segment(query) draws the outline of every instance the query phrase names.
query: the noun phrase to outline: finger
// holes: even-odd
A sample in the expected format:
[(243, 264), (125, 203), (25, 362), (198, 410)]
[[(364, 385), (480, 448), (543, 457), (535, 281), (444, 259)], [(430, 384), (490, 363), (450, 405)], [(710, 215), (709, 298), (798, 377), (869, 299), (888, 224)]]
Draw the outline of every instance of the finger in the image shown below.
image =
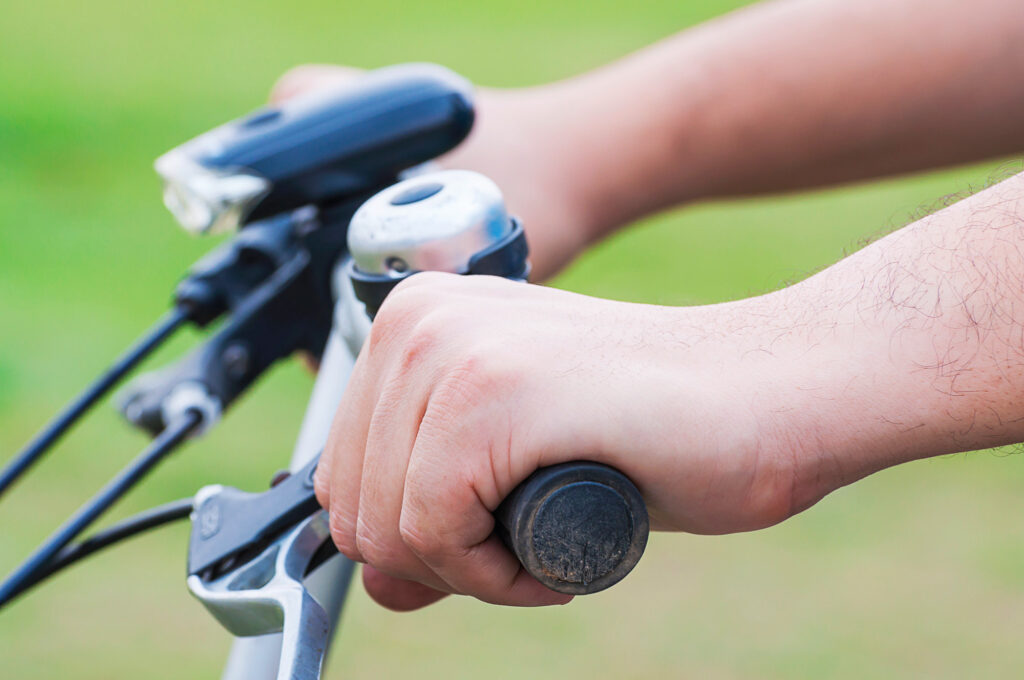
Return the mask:
[[(438, 416), (431, 402), (421, 426), (410, 459), (399, 524), (404, 542), (417, 557), (456, 592), (465, 593), (494, 604), (534, 606), (568, 603), (573, 597), (549, 590), (527, 573), (493, 533), (495, 521), (492, 512), (481, 500), (481, 489), (476, 488), (474, 478), (489, 480), (485, 484), (494, 485), (494, 473), (486, 457), (469, 450), (475, 447), (480, 451), (490, 450), (489, 444), (480, 433), (494, 430), (493, 419), (488, 426), (463, 422), (454, 427), (434, 426)], [(461, 460), (485, 462), (453, 469), (446, 459), (451, 457)], [(450, 423), (458, 420), (458, 414), (450, 411), (446, 420)], [(450, 402), (445, 410), (454, 411)]]
[(429, 349), (421, 337), (412, 337), (404, 349), (394, 373), (387, 381), (375, 406), (368, 433), (362, 471), (356, 529), (356, 547), (362, 557), (377, 570), (396, 578), (417, 581), (438, 590), (450, 590), (447, 584), (439, 578), (402, 541), (399, 526), (408, 463), (430, 390), (429, 358), (425, 357)]
[[(462, 508), (457, 514), (462, 520), (459, 525), (478, 526), (491, 525), (486, 537), (473, 544), (467, 545), (466, 535), (460, 535), (458, 526), (452, 525), (448, 531), (437, 529), (448, 516), (425, 509), (418, 513), (409, 514), (402, 522), (407, 543), (423, 562), (456, 591), (474, 596), (492, 604), (523, 606), (542, 606), (569, 603), (573, 596), (552, 591), (528, 574), (493, 532), (493, 517), (489, 523), (483, 516), (491, 517), (490, 511), (480, 505), (473, 492), (474, 499), (464, 498), (454, 504)], [(419, 491), (413, 489), (407, 496), (410, 506), (421, 506), (421, 501), (414, 500)], [(452, 498), (453, 488), (439, 493)]]
[(269, 99), (270, 103), (279, 103), (300, 95), (314, 90), (342, 85), (350, 82), (364, 71), (360, 69), (342, 66), (314, 64), (309, 64), (293, 68), (280, 77), (271, 89)]
[[(358, 548), (356, 538), (363, 467), (370, 427), (380, 392), (380, 376), (387, 375), (386, 364), (395, 344), (403, 341), (405, 327), (413, 317), (401, 309), (395, 314), (385, 314), (383, 307), (357, 357), (350, 379), (338, 407), (315, 480), (319, 501), (330, 510), (330, 527), (333, 541), (340, 552), (355, 561), (366, 562)], [(397, 290), (390, 297), (396, 297)]]
[(329, 510), (331, 536), (338, 550), (351, 559), (364, 562), (356, 546), (355, 535), (364, 450), (376, 392), (366, 354), (362, 352), (357, 360), (350, 380), (339, 404), (314, 480), (318, 501)]
[(424, 607), (448, 596), (448, 593), (439, 591), (417, 582), (394, 578), (366, 564), (363, 568), (363, 581), (365, 589), (372, 599), (385, 608), (401, 612), (410, 611)]

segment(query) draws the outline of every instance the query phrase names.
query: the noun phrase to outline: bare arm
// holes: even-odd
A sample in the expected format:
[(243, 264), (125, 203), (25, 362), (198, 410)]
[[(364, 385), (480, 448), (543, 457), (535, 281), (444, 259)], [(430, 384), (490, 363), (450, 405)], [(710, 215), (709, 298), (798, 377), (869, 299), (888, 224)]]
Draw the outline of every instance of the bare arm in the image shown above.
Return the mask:
[[(743, 9), (681, 33), (612, 64), (567, 81), (523, 90), (481, 92), (479, 124), (468, 142), (448, 159), (451, 164), (484, 172), (500, 183), (531, 234), (535, 269), (542, 278), (551, 274), (589, 243), (642, 216), (680, 203), (716, 197), (791, 190), (975, 160), (1024, 150), (1024, 4), (1016, 0), (777, 0)], [(284, 77), (274, 92), (278, 98), (348, 76), (350, 71), (307, 66)]]
[[(901, 230), (799, 284), (763, 297), (737, 303), (731, 320), (720, 319), (719, 333), (735, 328), (743, 339), (735, 349), (747, 353), (743, 363), (752, 374), (774, 376), (760, 387), (761, 428), (781, 456), (788, 446), (795, 462), (789, 512), (799, 512), (834, 489), (891, 465), (940, 454), (981, 449), (1024, 441), (1024, 175), (1019, 175)], [(760, 328), (745, 331), (738, 328), (753, 323)]]
[(367, 571), (367, 587), (377, 600), (399, 609), (424, 605), (444, 592), (467, 593), (492, 602), (523, 605), (565, 602), (520, 571), (514, 559), (492, 535), (494, 507), (535, 468), (584, 456), (621, 468), (644, 493), (656, 528), (711, 533), (751, 530), (783, 521), (838, 488), (883, 468), (918, 458), (1024, 440), (1024, 175), (1020, 175), (882, 239), (804, 282), (764, 296), (706, 307), (672, 308), (614, 302), (492, 278), (422, 273), (402, 283), (383, 304), (343, 399), (316, 479), (318, 499), (331, 510), (331, 531), (340, 551), (375, 568)]
[(970, 161), (1024, 149), (1024, 6), (1018, 0), (779, 0), (750, 7), (694, 28), (609, 66), (558, 86), (578, 102), (570, 111), (601, 110), (601, 115), (583, 117), (569, 146), (586, 199), (581, 203), (596, 210), (589, 224), (604, 231), (658, 209), (695, 199), (796, 189)]

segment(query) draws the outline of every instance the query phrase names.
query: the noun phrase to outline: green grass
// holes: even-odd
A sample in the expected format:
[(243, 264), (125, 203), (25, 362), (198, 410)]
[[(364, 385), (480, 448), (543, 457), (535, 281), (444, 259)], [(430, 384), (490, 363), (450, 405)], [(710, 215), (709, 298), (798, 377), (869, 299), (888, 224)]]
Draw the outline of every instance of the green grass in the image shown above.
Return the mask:
[[(6, 0), (0, 29), (0, 458), (13, 452), (68, 398), (162, 309), (179, 274), (213, 243), (189, 238), (175, 228), (160, 203), (151, 160), (171, 146), (260, 104), (275, 77), (294, 63), (318, 61), (374, 66), (410, 60), (438, 60), (487, 85), (525, 85), (575, 73), (743, 3), (654, 0), (631, 6), (609, 0), (568, 0), (552, 3), (494, 0), (472, 3), (223, 2), (95, 0), (90, 3)], [(331, 664), (329, 677), (572, 678), (613, 677), (777, 678), (1014, 677), (1024, 673), (1024, 649), (1017, 638), (1024, 621), (1024, 470), (1016, 457), (980, 452), (917, 463), (877, 475), (770, 531), (728, 537), (656, 536), (635, 575), (615, 589), (556, 610), (512, 611), (455, 599), (416, 614), (396, 615), (377, 609), (356, 589)], [(836, 260), (865, 236), (899, 224), (942, 195), (982, 184), (996, 163), (913, 178), (800, 196), (694, 207), (660, 217), (601, 245), (560, 278), (556, 284), (595, 295), (672, 304), (712, 302), (764, 291)], [(229, 640), (184, 591), (185, 526), (154, 534), (82, 565), (0, 614), (0, 676), (7, 678), (216, 677)], [(213, 480), (259, 489), (290, 452), (311, 379), (293, 364), (274, 371), (216, 432), (172, 458), (116, 510), (119, 515), (192, 492)], [(0, 506), (0, 570), (5, 572), (145, 442), (104, 407)]]

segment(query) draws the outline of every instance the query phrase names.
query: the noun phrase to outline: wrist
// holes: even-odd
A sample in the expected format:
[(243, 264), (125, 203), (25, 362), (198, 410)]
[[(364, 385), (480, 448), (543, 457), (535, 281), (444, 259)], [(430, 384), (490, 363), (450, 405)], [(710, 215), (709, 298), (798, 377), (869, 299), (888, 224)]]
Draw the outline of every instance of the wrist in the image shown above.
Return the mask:
[(806, 509), (833, 491), (886, 468), (920, 458), (1000, 444), (1006, 441), (981, 442), (971, 438), (978, 433), (986, 406), (976, 402), (980, 395), (946, 390), (936, 378), (943, 368), (934, 364), (936, 347), (947, 341), (938, 329), (913, 327), (902, 316), (870, 315), (853, 303), (844, 308), (839, 299), (852, 299), (852, 291), (830, 287), (844, 276), (841, 272), (830, 281), (827, 273), (769, 295), (734, 303), (731, 344), (723, 351), (741, 357), (750, 385), (749, 399), (765, 449), (778, 459), (790, 461), (792, 514)]
[(643, 169), (641, 160), (628, 153), (652, 135), (623, 129), (630, 126), (633, 118), (627, 111), (616, 110), (615, 91), (602, 75), (586, 74), (580, 77), (531, 89), (529, 93), (533, 102), (536, 137), (543, 161), (546, 188), (555, 188), (563, 215), (572, 226), (572, 234), (581, 249), (599, 241), (623, 226), (643, 216), (647, 212), (639, 207), (638, 198), (645, 188), (637, 185), (635, 174)]
[(471, 134), (464, 143), (440, 160), (447, 167), (465, 168), (483, 173), (496, 182), (503, 192), (510, 213), (521, 219), (528, 238), (534, 281), (549, 278), (582, 251), (592, 239), (586, 200), (579, 190), (572, 168), (576, 150), (569, 146), (563, 132), (566, 126), (561, 98), (555, 86), (517, 89), (479, 89), (475, 97), (476, 119)]
[(658, 50), (656, 45), (610, 65), (534, 90), (542, 100), (554, 163), (559, 167), (560, 179), (568, 188), (588, 243), (600, 240), (621, 227), (659, 211), (709, 196), (709, 179), (720, 174), (715, 163), (722, 150), (707, 148), (708, 90), (713, 87), (703, 69), (684, 63), (667, 73), (650, 60)]
[(641, 315), (634, 325), (642, 331), (626, 345), (630, 368), (618, 371), (624, 382), (611, 385), (617, 400), (617, 417), (601, 420), (604, 441), (617, 441), (617, 448), (628, 453), (614, 463), (640, 471), (643, 491), (650, 504), (654, 527), (701, 533), (723, 533), (759, 529), (782, 521), (794, 513), (793, 493), (796, 463), (783, 432), (764, 413), (773, 407), (767, 398), (773, 378), (769, 364), (747, 355), (737, 339), (751, 319), (745, 318), (742, 302), (704, 307), (676, 308), (634, 305)]
[(849, 332), (826, 325), (818, 329), (800, 314), (799, 287), (749, 299), (704, 307), (674, 309), (676, 342), (685, 347), (676, 377), (688, 390), (696, 391), (703, 414), (698, 419), (708, 451), (716, 451), (715, 464), (723, 478), (743, 481), (745, 491), (734, 499), (737, 514), (725, 530), (746, 530), (770, 526), (806, 509), (831, 492), (876, 471), (919, 456), (909, 445), (915, 438), (896, 436), (885, 413), (896, 413), (906, 396), (878, 393), (885, 378), (881, 359), (887, 349), (861, 336), (864, 329)]
[(775, 500), (781, 509), (776, 521), (805, 510), (831, 492), (883, 468), (908, 460), (910, 455), (886, 425), (886, 413), (894, 413), (901, 407), (884, 358), (888, 356), (887, 335), (852, 323), (816, 317), (819, 307), (808, 303), (821, 294), (800, 284), (762, 296), (711, 307), (715, 318), (707, 322), (719, 331), (712, 350), (728, 364), (732, 380), (726, 382), (752, 414), (762, 460), (771, 462), (782, 497)]

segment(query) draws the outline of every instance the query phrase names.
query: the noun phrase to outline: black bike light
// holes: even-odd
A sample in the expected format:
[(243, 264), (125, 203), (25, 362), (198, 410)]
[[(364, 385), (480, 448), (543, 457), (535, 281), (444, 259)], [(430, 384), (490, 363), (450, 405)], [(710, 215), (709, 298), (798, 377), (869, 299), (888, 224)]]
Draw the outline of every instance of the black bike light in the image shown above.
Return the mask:
[(395, 181), (400, 171), (434, 158), (455, 147), (470, 131), (474, 118), (469, 81), (442, 67), (425, 63), (382, 68), (353, 79), (352, 83), (303, 96), (279, 106), (265, 108), (210, 131), (162, 155), (154, 165), (164, 182), (164, 203), (187, 230), (197, 233), (234, 229), (254, 220), (311, 204), (323, 205), (375, 191)]

